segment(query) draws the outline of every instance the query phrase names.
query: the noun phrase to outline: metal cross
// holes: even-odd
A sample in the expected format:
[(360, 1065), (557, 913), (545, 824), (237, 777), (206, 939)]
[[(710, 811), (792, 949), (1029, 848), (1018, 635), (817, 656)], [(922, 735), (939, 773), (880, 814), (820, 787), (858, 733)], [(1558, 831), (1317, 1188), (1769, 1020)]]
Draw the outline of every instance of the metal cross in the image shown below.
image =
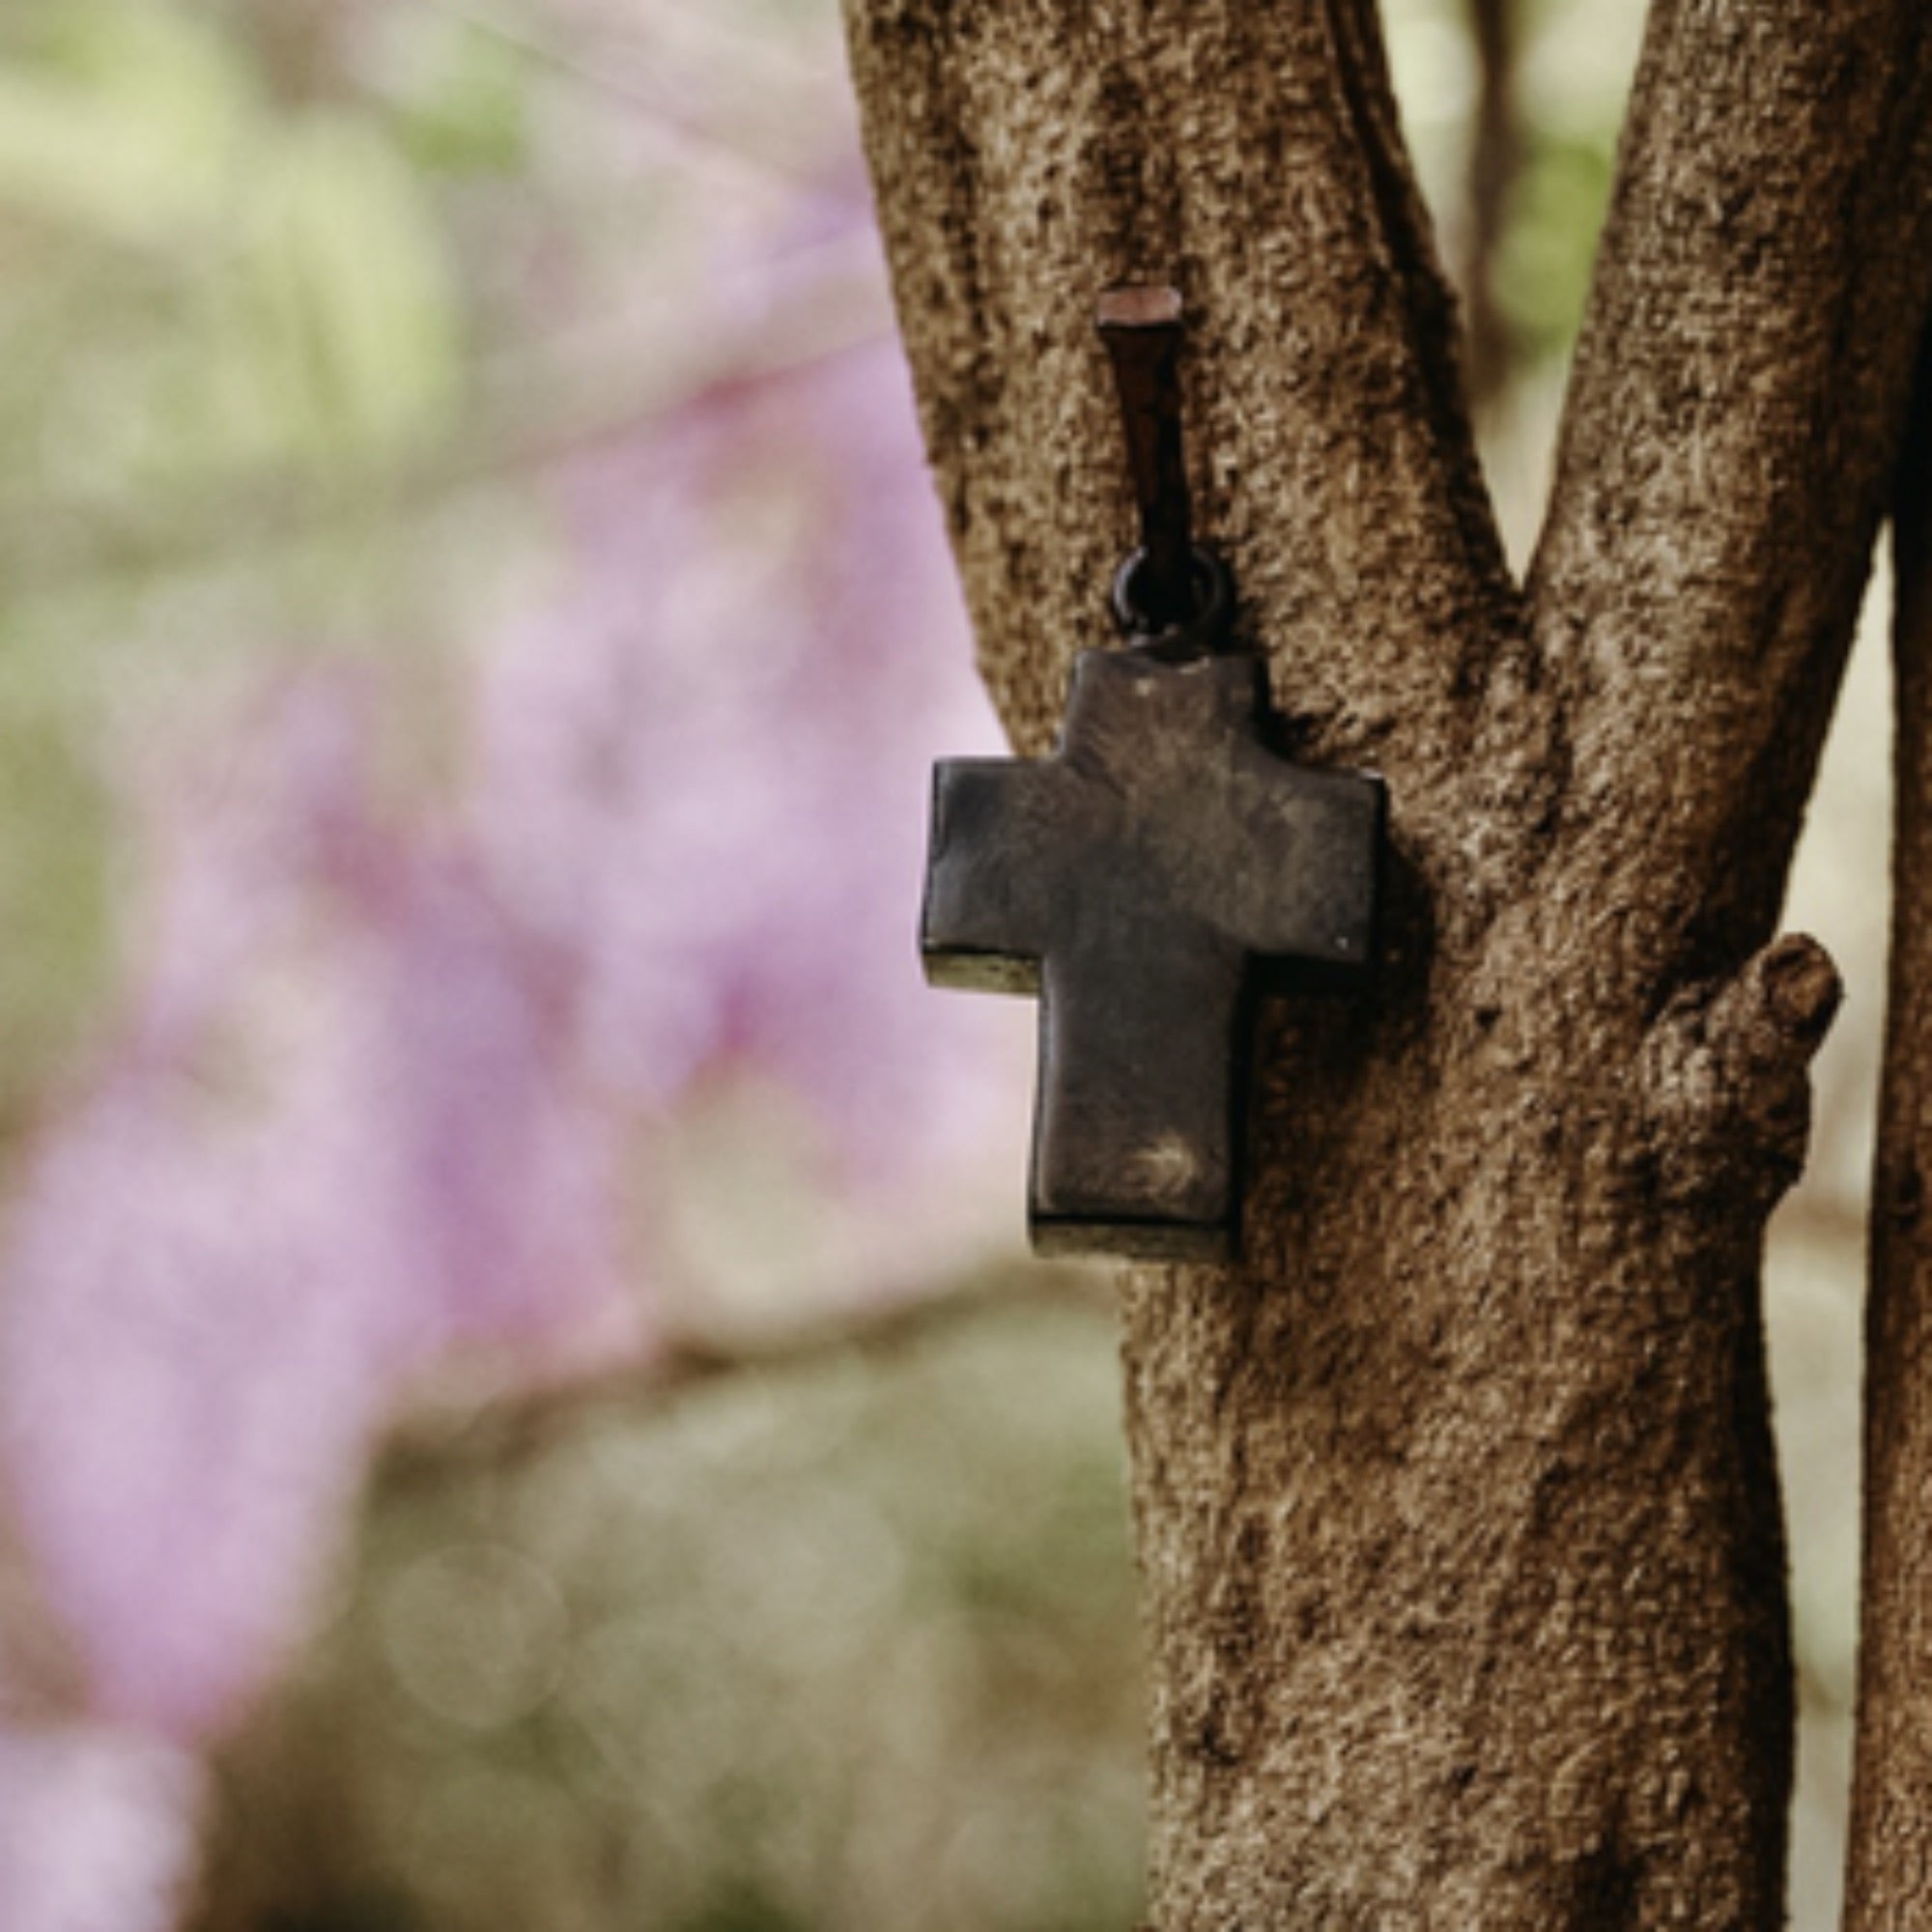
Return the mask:
[(1264, 986), (1307, 991), (1344, 986), (1369, 966), (1384, 789), (1374, 776), (1298, 768), (1270, 752), (1258, 734), (1266, 699), (1263, 665), (1250, 654), (1165, 654), (1154, 641), (1078, 657), (1061, 742), (1044, 760), (952, 759), (935, 767), (932, 850), (921, 936), (927, 978), (936, 984), (1039, 993), (1040, 1059), (1030, 1199), (1033, 1243), (1042, 1253), (1099, 1250), (1145, 1260), (1224, 1256), (1236, 1242), (1253, 998)]

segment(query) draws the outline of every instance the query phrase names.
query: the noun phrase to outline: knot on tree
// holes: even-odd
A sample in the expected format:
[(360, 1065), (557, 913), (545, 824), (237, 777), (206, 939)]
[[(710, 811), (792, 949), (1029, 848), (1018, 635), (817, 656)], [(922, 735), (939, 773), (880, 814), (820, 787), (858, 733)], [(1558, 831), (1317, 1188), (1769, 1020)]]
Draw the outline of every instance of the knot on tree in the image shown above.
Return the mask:
[(1653, 1027), (1643, 1054), (1641, 1074), (1661, 1192), (1675, 1199), (1745, 1189), (1759, 1196), (1767, 1209), (1802, 1173), (1809, 1133), (1811, 1094), (1808, 1067), (1841, 1003), (1843, 982), (1827, 951), (1807, 934), (1785, 935), (1752, 956), (1733, 978), (1697, 983), (1671, 1000)]

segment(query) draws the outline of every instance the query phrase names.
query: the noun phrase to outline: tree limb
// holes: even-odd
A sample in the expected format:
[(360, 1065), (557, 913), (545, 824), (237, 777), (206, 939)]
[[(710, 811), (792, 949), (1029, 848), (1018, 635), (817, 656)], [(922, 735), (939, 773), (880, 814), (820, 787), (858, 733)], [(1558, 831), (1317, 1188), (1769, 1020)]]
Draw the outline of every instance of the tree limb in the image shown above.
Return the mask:
[(1466, 13), (1477, 61), (1478, 82), (1467, 167), (1467, 228), (1462, 259), (1472, 399), (1479, 408), (1492, 402), (1505, 384), (1514, 355), (1513, 330), (1498, 299), (1497, 270), (1511, 188), (1520, 161), (1521, 143), (1515, 99), (1516, 19), (1518, 0), (1466, 0)]
[(1932, 332), (1928, 334), (1897, 479), (1893, 511), (1895, 716), (1895, 812), (1889, 997), (1871, 1209), (1864, 1395), (1864, 1496), (1861, 1647), (1846, 1914), (1846, 1932), (1903, 1932), (1932, 1916), (1932, 1216), (1928, 1216), (1927, 1179), (1932, 1171)]
[(693, 1335), (604, 1371), (424, 1406), (394, 1429), (383, 1450), (378, 1482), (395, 1486), (446, 1478), (455, 1467), (505, 1467), (520, 1463), (601, 1415), (615, 1411), (630, 1415), (731, 1378), (807, 1370), (852, 1354), (884, 1359), (943, 1334), (959, 1323), (1018, 1310), (1064, 1308), (1094, 1313), (1112, 1306), (1094, 1273), (1075, 1267), (1044, 1267), (991, 1276), (973, 1274), (943, 1291), (886, 1295), (769, 1335), (739, 1341)]
[(1539, 648), (1565, 705), (1574, 768), (1566, 811), (1598, 827), (1575, 851), (1592, 873), (1587, 890), (1644, 908), (1613, 964), (1659, 991), (1682, 975), (1730, 969), (1768, 935), (1848, 647), (1891, 472), (1932, 259), (1932, 17), (1917, 0), (1733, 6), (1711, 0), (1661, 0), (1653, 11), (1560, 440), (1555, 488), (1529, 583)]

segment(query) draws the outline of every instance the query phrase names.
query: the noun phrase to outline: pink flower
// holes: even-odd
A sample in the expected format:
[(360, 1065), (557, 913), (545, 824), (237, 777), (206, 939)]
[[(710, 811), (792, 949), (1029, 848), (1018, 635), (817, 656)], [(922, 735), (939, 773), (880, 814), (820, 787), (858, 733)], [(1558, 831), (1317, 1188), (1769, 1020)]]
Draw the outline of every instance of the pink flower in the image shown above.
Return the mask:
[[(452, 1346), (567, 1340), (578, 1327), (609, 1328), (619, 1293), (611, 1187), (613, 1122), (580, 1094), (557, 1054), (558, 1021), (547, 977), (467, 869), (379, 839), (299, 753), (335, 696), (304, 688), (264, 733), (261, 791), (233, 782), (226, 803), (260, 836), (211, 839), (231, 868), (224, 879), (190, 824), (177, 879), (219, 941), (198, 972), (160, 946), (153, 985), (123, 1048), (54, 1123), (28, 1174), (6, 1255), (0, 1423), (20, 1522), (51, 1601), (78, 1639), (94, 1713), (189, 1741), (223, 1729), (299, 1640), (372, 1438), (411, 1376)], [(289, 867), (279, 879), (256, 862), (279, 847)], [(192, 934), (164, 916), (158, 929), (191, 947)]]
[(196, 1820), (206, 1781), (202, 1768), (191, 1756), (152, 1740), (97, 1727), (0, 1730), (0, 1914), (14, 1932), (164, 1932), (176, 1923), (193, 1869)]
[[(934, 1000), (923, 985), (915, 946), (930, 762), (936, 754), (993, 748), (999, 736), (976, 676), (931, 491), (922, 472), (907, 381), (895, 345), (882, 340), (799, 373), (732, 385), (684, 411), (663, 433), (581, 461), (563, 478), (581, 567), (572, 593), (512, 632), (491, 666), (482, 699), (482, 764), (470, 812), (502, 897), (582, 967), (582, 1059), (641, 1105), (668, 1106), (700, 1072), (735, 1063), (758, 1065), (804, 1095), (852, 1180), (888, 1186), (976, 1135), (1013, 1090), (1009, 1032), (975, 1002)], [(728, 569), (713, 547), (720, 526), (740, 532)]]

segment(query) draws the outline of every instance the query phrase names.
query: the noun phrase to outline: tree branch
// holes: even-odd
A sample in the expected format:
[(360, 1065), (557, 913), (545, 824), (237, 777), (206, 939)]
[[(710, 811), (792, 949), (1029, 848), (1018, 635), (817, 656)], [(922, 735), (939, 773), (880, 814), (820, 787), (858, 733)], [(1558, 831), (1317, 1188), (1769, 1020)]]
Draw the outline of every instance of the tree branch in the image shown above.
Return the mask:
[(265, 552), (358, 527), (378, 502), (385, 520), (440, 511), (465, 493), (510, 485), (652, 427), (750, 384), (782, 380), (880, 339), (891, 325), (876, 280), (870, 239), (837, 241), (819, 250), (806, 293), (779, 304), (781, 319), (712, 327), (672, 341), (661, 318), (588, 357), (575, 345), (529, 344), (487, 374), (474, 411), (449, 441), (405, 462), (352, 463), (320, 477), (282, 467), (181, 490), (166, 500), (101, 507), (30, 497), (0, 501), (0, 570), (12, 604), (69, 596), (107, 576), (155, 577), (206, 570), (225, 557)]
[(1462, 275), (1468, 320), (1468, 358), (1472, 398), (1479, 408), (1492, 403), (1506, 384), (1514, 355), (1513, 330), (1497, 298), (1497, 269), (1511, 188), (1520, 160), (1520, 134), (1515, 106), (1516, 0), (1466, 0), (1466, 11), (1478, 65), (1478, 87), (1467, 166), (1468, 214)]
[(1769, 932), (1847, 650), (1891, 471), (1932, 259), (1932, 19), (1918, 0), (1735, 6), (1705, 0), (1660, 0), (1652, 15), (1560, 441), (1554, 495), (1529, 582), (1538, 644), (1564, 705), (1575, 764), (1566, 813), (1597, 828), (1576, 850), (1591, 892), (1643, 910), (1606, 966), (1662, 993), (1682, 975), (1730, 969)]
[(1064, 1308), (1096, 1315), (1112, 1313), (1113, 1299), (1102, 1277), (1079, 1268), (1042, 1266), (990, 1276), (973, 1275), (941, 1292), (886, 1296), (755, 1340), (730, 1341), (694, 1335), (673, 1342), (640, 1360), (532, 1388), (516, 1388), (472, 1401), (433, 1405), (411, 1415), (390, 1435), (381, 1457), (378, 1482), (400, 1486), (445, 1478), (455, 1467), (482, 1468), (512, 1465), (547, 1449), (563, 1435), (615, 1410), (630, 1415), (735, 1377), (802, 1371), (855, 1354), (882, 1360), (921, 1345), (961, 1323), (1018, 1310)]
[(1861, 1647), (1846, 1917), (1846, 1932), (1906, 1932), (1932, 1914), (1932, 1223), (1927, 1191), (1932, 1170), (1932, 333), (1928, 331), (1897, 479), (1893, 510), (1895, 713), (1895, 812), (1889, 1000), (1871, 1209), (1864, 1395), (1864, 1495)]

